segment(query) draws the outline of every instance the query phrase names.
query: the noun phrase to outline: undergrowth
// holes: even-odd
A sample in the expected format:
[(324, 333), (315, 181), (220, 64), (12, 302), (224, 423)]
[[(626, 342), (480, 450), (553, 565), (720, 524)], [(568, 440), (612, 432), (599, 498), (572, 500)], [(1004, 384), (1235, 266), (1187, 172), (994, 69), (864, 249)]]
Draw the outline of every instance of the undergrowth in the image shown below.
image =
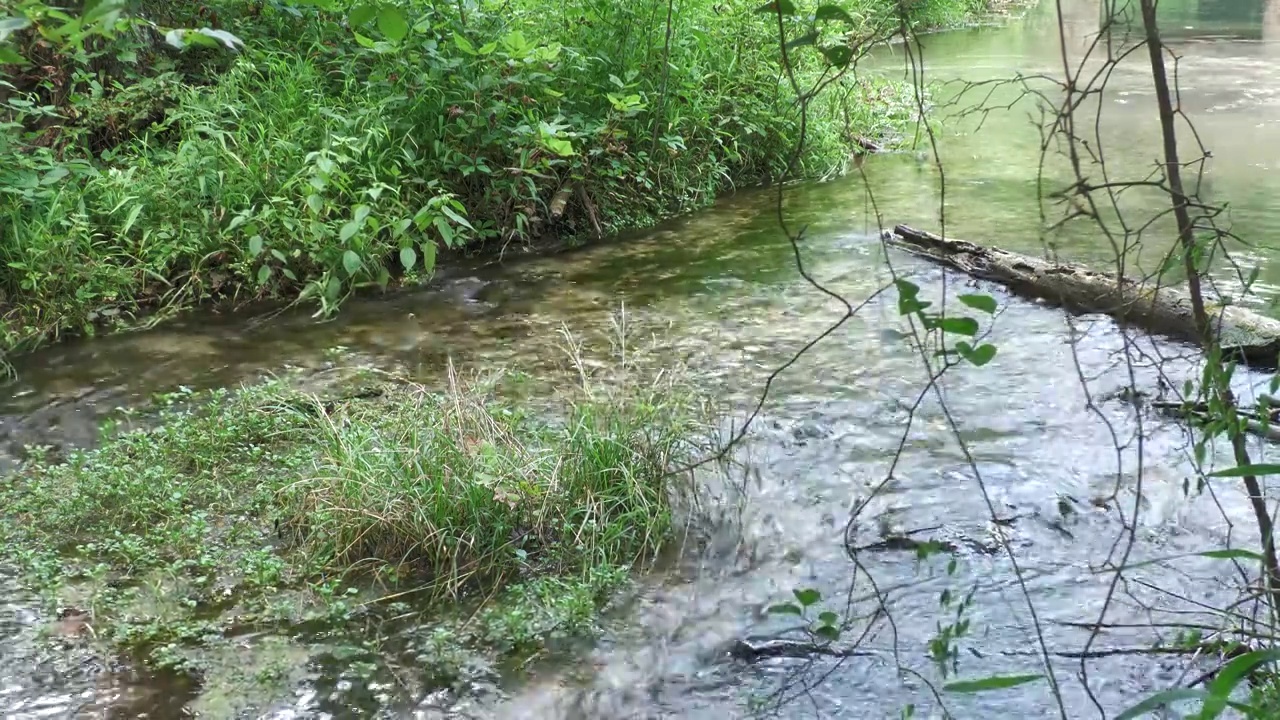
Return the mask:
[[(136, 324), (143, 310), (176, 309), (205, 300), (301, 299), (330, 314), (351, 292), (428, 278), (439, 253), (505, 249), (540, 239), (592, 237), (703, 206), (724, 190), (778, 178), (800, 128), (794, 98), (779, 74), (775, 27), (755, 2), (570, 2), (358, 3), (341, 0), (211, 0), (196, 4), (133, 2), (138, 19), (233, 31), (244, 47), (167, 46), (154, 26), (138, 22), (111, 36), (86, 39), (78, 52), (58, 51), (30, 26), (13, 35), (28, 64), (0, 63), (0, 297), (3, 348), (26, 347), (61, 335)], [(840, 171), (863, 136), (890, 147), (915, 118), (912, 94), (894, 83), (849, 75), (809, 107), (806, 150), (793, 177), (821, 177)], [(919, 0), (903, 7), (920, 27), (956, 23), (985, 7), (983, 0)], [(850, 4), (850, 37), (896, 18), (897, 2), (860, 0)], [(796, 62), (805, 78), (831, 72), (817, 53)], [(25, 0), (15, 12), (37, 17), (45, 2)]]
[(0, 481), (0, 553), (23, 569), (31, 585), (109, 649), (136, 653), (155, 666), (199, 671), (200, 650), (249, 629), (293, 632), (391, 613), (446, 617), (458, 603), (486, 608), (453, 635), (501, 654), (537, 652), (552, 636), (591, 628), (595, 608), (630, 571), (647, 565), (674, 536), (674, 506), (694, 490), (687, 479), (669, 471), (698, 451), (707, 409), (677, 372), (650, 381), (634, 370), (613, 372), (603, 386), (571, 388), (536, 413), (522, 400), (520, 376), (494, 373), (465, 379), (453, 373), (443, 388), (431, 389), (362, 369), (325, 384), (322, 392), (304, 391), (296, 379), (276, 378), (232, 392), (174, 393), (137, 428), (113, 434), (97, 449), (53, 459), (37, 447), (21, 471)]

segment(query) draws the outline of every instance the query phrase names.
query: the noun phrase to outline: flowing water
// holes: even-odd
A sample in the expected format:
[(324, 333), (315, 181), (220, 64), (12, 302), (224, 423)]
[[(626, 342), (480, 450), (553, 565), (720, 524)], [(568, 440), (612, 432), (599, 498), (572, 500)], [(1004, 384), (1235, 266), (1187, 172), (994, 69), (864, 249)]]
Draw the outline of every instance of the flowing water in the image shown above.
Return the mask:
[[(316, 646), (279, 651), (296, 684), (269, 711), (271, 717), (366, 717), (381, 692), (390, 698), (381, 713), (399, 717), (744, 717), (751, 697), (813, 685), (779, 710), (783, 717), (895, 717), (911, 702), (920, 717), (941, 717), (928, 683), (939, 679), (926, 656), (944, 589), (975, 592), (961, 675), (1037, 672), (1038, 640), (1025, 598), (1033, 600), (1044, 643), (1053, 654), (1080, 651), (1088, 635), (1065, 622), (1094, 622), (1108, 596), (1109, 576), (1092, 570), (1107, 557), (1140, 490), (1142, 517), (1132, 561), (1224, 546), (1230, 521), (1250, 527), (1238, 489), (1186, 496), (1187, 440), (1177, 424), (1144, 415), (1140, 474), (1133, 414), (1115, 394), (1126, 385), (1155, 388), (1156, 361), (1125, 366), (1125, 333), (1107, 318), (1074, 318), (986, 287), (1001, 303), (990, 337), (1000, 351), (989, 367), (955, 369), (941, 386), (972, 457), (972, 467), (953, 437), (942, 404), (927, 396), (903, 439), (912, 403), (927, 382), (918, 355), (903, 342), (893, 294), (877, 298), (778, 377), (743, 455), (741, 513), (728, 513), (721, 536), (652, 579), (610, 615), (607, 634), (576, 663), (546, 668), (523, 682), (451, 707), (362, 683)], [(635, 329), (663, 333), (665, 351), (686, 362), (746, 412), (772, 371), (838, 318), (843, 308), (799, 278), (790, 245), (778, 229), (775, 191), (752, 191), (654, 230), (563, 256), (514, 263), (431, 289), (353, 303), (329, 323), (296, 313), (249, 318), (196, 315), (152, 331), (58, 345), (25, 360), (0, 411), (0, 431), (11, 459), (23, 444), (90, 445), (100, 418), (181, 384), (198, 387), (232, 384), (287, 366), (319, 366), (329, 348), (344, 346), (427, 379), (438, 377), (449, 357), (461, 365), (513, 363), (568, 382), (554, 345), (561, 322), (584, 334), (603, 329), (622, 303)], [(944, 219), (936, 167), (910, 153), (869, 158), (863, 177), (787, 188), (784, 213), (792, 227), (808, 226), (801, 246), (806, 267), (824, 284), (857, 304), (890, 281), (872, 207), (884, 218), (954, 235), (1038, 254), (1045, 248), (1035, 194), (1040, 139), (1027, 105), (948, 127), (937, 140), (947, 175)], [(1237, 248), (1236, 260), (1258, 265), (1262, 307), (1280, 279), (1265, 230), (1280, 224), (1272, 193), (1280, 188), (1280, 1), (1166, 2), (1166, 24), (1180, 54), (1181, 101), (1215, 157), (1202, 186), (1212, 199), (1230, 199), (1233, 230), (1255, 243)], [(48, 621), (11, 580), (0, 575), (0, 712), (6, 717), (178, 717), (190, 690), (45, 650), (34, 639)], [(868, 654), (840, 661), (733, 663), (718, 652), (732, 638), (776, 632), (788, 625), (763, 611), (798, 587), (815, 587), (860, 618), (882, 603), (893, 622), (879, 621), (862, 643)], [(924, 37), (928, 78), (974, 80), (1062, 72), (1054, 5), (1048, 1), (1018, 22)], [(1087, 661), (1056, 654), (1054, 667), (1072, 717), (1098, 716), (1080, 673), (1109, 715), (1148, 692), (1188, 679), (1183, 659), (1115, 654)], [(1208, 560), (1150, 567), (1114, 596), (1108, 622), (1137, 624), (1196, 603), (1231, 600), (1234, 578)], [(980, 541), (991, 536), (989, 498), (998, 516), (1019, 518), (1007, 530), (1021, 573), (1001, 554), (962, 551), (955, 578), (944, 573), (946, 558), (917, 564), (911, 552), (863, 552), (857, 575), (844, 549), (843, 526), (853, 504), (871, 498), (853, 539), (874, 541), (879, 523)], [(1140, 62), (1120, 67), (1101, 101), (1110, 165), (1133, 174), (1152, 164), (1158, 135), (1153, 103)], [(946, 696), (957, 717), (1052, 717), (1058, 713), (1044, 682), (993, 693)], [(1064, 1), (1067, 45), (1078, 54), (1098, 28), (1098, 0)], [(1080, 230), (1057, 238), (1061, 253), (1078, 260), (1111, 263), (1107, 241)], [(1189, 348), (1131, 333), (1128, 339), (1174, 375), (1185, 371)], [(935, 268), (894, 253), (893, 265), (936, 298), (945, 275)], [(1093, 649), (1133, 648), (1152, 642), (1151, 631), (1116, 629), (1101, 635)], [(904, 60), (899, 47), (871, 58), (879, 72), (895, 73)], [(1001, 87), (992, 103), (1008, 103), (1016, 88)], [(946, 275), (949, 294), (966, 285), (965, 279)]]

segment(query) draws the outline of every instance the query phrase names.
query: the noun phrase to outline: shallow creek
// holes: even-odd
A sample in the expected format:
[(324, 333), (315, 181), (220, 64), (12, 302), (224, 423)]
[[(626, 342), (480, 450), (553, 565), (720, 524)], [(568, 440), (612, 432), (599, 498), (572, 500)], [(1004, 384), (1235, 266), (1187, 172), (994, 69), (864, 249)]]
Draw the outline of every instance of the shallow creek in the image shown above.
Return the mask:
[[(875, 539), (879, 520), (965, 540), (990, 536), (988, 505), (935, 397), (923, 401), (903, 442), (909, 407), (927, 381), (918, 357), (896, 334), (903, 329), (892, 292), (875, 300), (778, 378), (732, 478), (742, 484), (706, 546), (646, 580), (609, 614), (605, 636), (574, 662), (549, 666), (524, 681), (447, 707), (348, 672), (321, 644), (293, 643), (267, 654), (287, 667), (292, 686), (262, 709), (271, 717), (725, 718), (747, 716), (749, 699), (803, 681), (815, 687), (780, 709), (781, 717), (893, 717), (914, 702), (918, 718), (942, 716), (925, 681), (939, 680), (926, 655), (938, 621), (947, 622), (938, 594), (976, 588), (961, 675), (1037, 672), (1037, 644), (1024, 593), (1034, 601), (1046, 646), (1059, 654), (1081, 650), (1088, 633), (1065, 623), (1094, 621), (1107, 596), (1109, 575), (1092, 570), (1110, 554), (1139, 484), (1136, 443), (1116, 452), (1136, 431), (1132, 412), (1116, 394), (1131, 381), (1124, 362), (1125, 334), (1106, 318), (1067, 318), (1060, 312), (986, 287), (1001, 303), (990, 339), (1000, 351), (987, 368), (957, 368), (941, 386), (998, 515), (1019, 518), (1008, 530), (1022, 579), (1005, 555), (961, 551), (955, 578), (945, 576), (946, 557), (918, 564), (910, 551), (863, 552), (857, 576), (842, 543), (848, 510), (883, 482), (901, 445), (893, 476), (863, 510), (858, 536)], [(319, 323), (304, 313), (232, 317), (195, 314), (155, 330), (64, 344), (24, 359), (0, 409), (0, 459), (9, 464), (25, 442), (79, 447), (93, 443), (101, 418), (178, 386), (205, 387), (233, 384), (287, 366), (321, 366), (330, 348), (343, 346), (428, 381), (439, 377), (449, 357), (460, 366), (511, 364), (539, 373), (550, 385), (570, 380), (557, 347), (561, 323), (582, 335), (603, 334), (621, 305), (637, 336), (652, 335), (746, 414), (772, 371), (840, 316), (842, 307), (802, 281), (777, 222), (775, 190), (741, 192), (698, 214), (586, 250), (479, 271), (433, 288), (354, 302), (332, 321)], [(1280, 225), (1280, 176), (1280, 1), (1178, 3), (1167, 23), (1176, 31), (1184, 105), (1213, 151), (1212, 196), (1232, 199), (1234, 230), (1249, 238)], [(784, 211), (793, 228), (806, 224), (805, 265), (823, 283), (857, 304), (890, 281), (866, 183), (884, 219), (936, 230), (939, 223), (937, 172), (908, 152), (866, 160), (866, 176), (787, 188)], [(7, 717), (179, 717), (190, 690), (42, 651), (35, 635), (50, 619), (0, 570), (0, 715)], [(948, 176), (946, 226), (950, 235), (1038, 254), (1040, 219), (1034, 201), (1039, 134), (1019, 108), (951, 128), (938, 139)], [(1142, 518), (1132, 562), (1224, 546), (1229, 517), (1243, 534), (1251, 525), (1238, 487), (1186, 497), (1188, 442), (1178, 423), (1147, 415), (1143, 422)], [(875, 605), (871, 577), (892, 617), (862, 643), (868, 654), (843, 660), (732, 662), (717, 651), (734, 638), (778, 631), (789, 624), (763, 611), (798, 587), (813, 587), (865, 617)], [(925, 56), (930, 79), (981, 79), (1060, 70), (1053, 2), (1045, 2), (1020, 22), (926, 37)], [(1135, 581), (1113, 599), (1109, 622), (1139, 624), (1198, 603), (1229, 602), (1238, 583), (1221, 561), (1186, 561), (1132, 572)], [(1117, 655), (1087, 661), (1089, 685), (1109, 716), (1149, 692), (1196, 675), (1181, 658)], [(1104, 98), (1116, 165), (1149, 163), (1156, 119), (1143, 72), (1125, 66)], [(946, 697), (958, 717), (1057, 717), (1044, 682), (997, 692)], [(1058, 656), (1055, 667), (1071, 717), (1099, 716), (1079, 677), (1081, 660)], [(1068, 42), (1083, 44), (1097, 27), (1098, 0), (1068, 2)], [(945, 276), (937, 269), (894, 253), (893, 266), (935, 297)], [(1155, 639), (1149, 629), (1118, 629), (1100, 636), (1094, 649), (1139, 647)], [(1280, 287), (1280, 262), (1257, 246), (1237, 258), (1260, 266), (1261, 290)], [(1108, 262), (1110, 247), (1083, 235), (1062, 252), (1082, 261)], [(1129, 342), (1167, 357), (1189, 356), (1188, 348), (1130, 333)], [(901, 52), (885, 51), (871, 60), (879, 72), (900, 72)], [(1134, 367), (1137, 388), (1154, 390), (1156, 368)], [(948, 275), (949, 294), (967, 281)], [(1241, 374), (1242, 392), (1261, 379)], [(1096, 403), (1088, 410), (1082, 377)], [(1163, 371), (1185, 372), (1173, 358)]]

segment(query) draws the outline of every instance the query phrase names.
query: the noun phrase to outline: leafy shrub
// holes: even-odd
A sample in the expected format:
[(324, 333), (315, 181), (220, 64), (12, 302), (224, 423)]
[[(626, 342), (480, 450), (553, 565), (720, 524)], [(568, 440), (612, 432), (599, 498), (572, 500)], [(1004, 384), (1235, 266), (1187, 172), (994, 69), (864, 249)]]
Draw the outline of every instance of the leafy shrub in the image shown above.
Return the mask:
[[(302, 298), (329, 314), (352, 291), (429, 277), (438, 254), (556, 236), (600, 235), (699, 207), (727, 189), (780, 177), (800, 132), (795, 93), (779, 72), (776, 22), (752, 3), (569, 0), (558, 4), (215, 0), (202, 4), (136, 2), (126, 15), (119, 1), (101, 0), (95, 8), (117, 7), (108, 32), (76, 34), (73, 51), (44, 39), (61, 31), (38, 0), (25, 0), (9, 25), (28, 64), (0, 65), (10, 73), (0, 93), (0, 292), (11, 309), (5, 319), (5, 342), (35, 341), (109, 322), (128, 322), (144, 308), (178, 308), (204, 299)], [(844, 165), (857, 135), (889, 135), (914, 118), (871, 82), (845, 75), (842, 92), (825, 92), (808, 108), (807, 145), (795, 168), (801, 176), (823, 176)], [(793, 52), (799, 79), (809, 83), (850, 54), (840, 43), (898, 11), (888, 0), (866, 0), (837, 23), (821, 53)], [(975, 6), (974, 0), (926, 0), (909, 7), (919, 22), (953, 22)], [(810, 21), (798, 15), (789, 20), (791, 37), (802, 37)], [(184, 25), (207, 28), (204, 33), (164, 29)]]

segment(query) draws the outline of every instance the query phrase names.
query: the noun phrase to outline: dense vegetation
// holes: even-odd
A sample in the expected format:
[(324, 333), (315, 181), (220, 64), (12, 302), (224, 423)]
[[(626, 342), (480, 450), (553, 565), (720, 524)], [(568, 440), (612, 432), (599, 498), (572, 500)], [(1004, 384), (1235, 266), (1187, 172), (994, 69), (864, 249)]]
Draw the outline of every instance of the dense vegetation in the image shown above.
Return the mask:
[[(655, 376), (623, 363), (588, 360), (596, 369), (576, 388), (565, 382), (555, 403), (529, 404), (520, 374), (492, 372), (469, 379), (452, 374), (439, 388), (427, 388), (351, 364), (247, 386), (238, 392), (178, 393), (159, 398), (156, 412), (132, 419), (134, 429), (108, 433), (101, 448), (55, 457), (36, 447), (22, 472), (0, 480), (0, 558), (21, 568), (64, 618), (63, 633), (95, 639), (108, 651), (130, 651), (153, 665), (204, 674), (219, 665), (212, 659), (246, 631), (300, 633), (318, 625), (330, 631), (414, 612), (430, 614), (440, 652), (418, 651), (417, 666), (438, 676), (459, 671), (447, 650), (527, 656), (559, 637), (590, 632), (597, 607), (633, 568), (649, 562), (668, 542), (693, 490), (685, 475), (671, 471), (701, 452), (708, 409), (673, 367)], [(459, 600), (483, 610), (452, 624), (449, 615)]]
[[(779, 177), (800, 129), (794, 93), (780, 71), (776, 18), (744, 0), (509, 2), (354, 2), (346, 0), (209, 0), (197, 3), (103, 0), (82, 3), (86, 17), (60, 15), (42, 0), (0, 2), (0, 201), (0, 349), (11, 349), (98, 326), (134, 323), (139, 310), (182, 307), (207, 299), (303, 298), (327, 314), (351, 291), (428, 277), (439, 253), (504, 248), (544, 238), (602, 235), (703, 205), (726, 189)], [(914, 117), (914, 100), (901, 87), (846, 75), (808, 108), (807, 144), (795, 172), (812, 177), (840, 171), (861, 136), (888, 142)], [(906, 21), (922, 27), (954, 23), (985, 7), (985, 0), (856, 0), (825, 16), (823, 52), (794, 52), (793, 61), (805, 80), (845, 63), (867, 29)], [(797, 11), (788, 35), (801, 38), (814, 21)]]

